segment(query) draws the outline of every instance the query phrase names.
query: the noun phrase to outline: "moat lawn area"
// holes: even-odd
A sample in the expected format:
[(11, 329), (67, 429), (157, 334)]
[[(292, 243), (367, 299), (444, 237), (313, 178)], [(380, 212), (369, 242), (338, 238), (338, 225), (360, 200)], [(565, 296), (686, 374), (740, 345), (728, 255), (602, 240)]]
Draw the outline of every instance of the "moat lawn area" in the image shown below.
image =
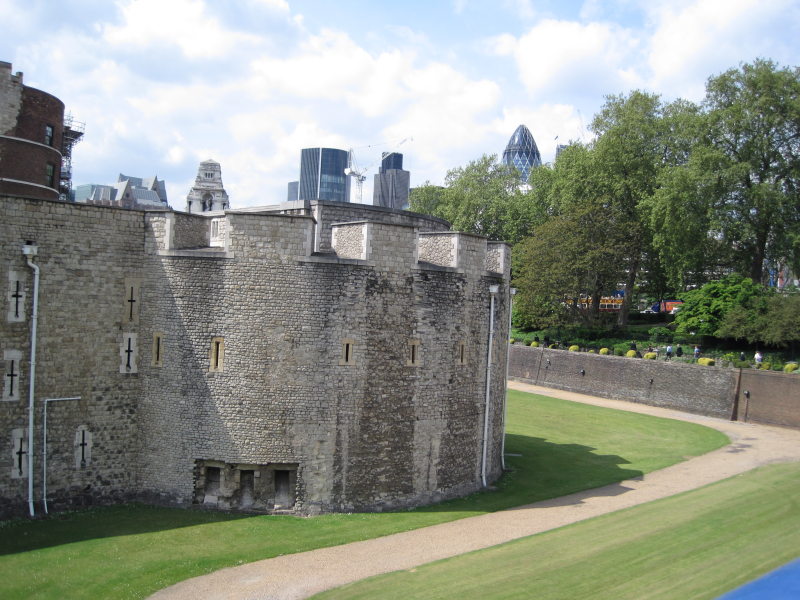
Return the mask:
[(181, 580), (226, 567), (280, 555), (371, 538), (546, 499), (627, 479), (718, 448), (729, 441), (722, 433), (698, 425), (608, 409), (509, 390), (506, 474), (493, 490), (433, 506), (393, 513), (339, 514), (308, 518), (251, 515), (135, 506), (111, 507), (56, 515), (38, 521), (17, 520), (0, 523), (0, 598), (140, 598)]
[[(429, 600), (458, 598), (462, 599), (611, 600), (712, 600), (800, 556), (800, 463), (765, 466), (699, 489), (476, 552), (351, 584), (314, 596), (315, 600), (402, 599)], [(795, 598), (791, 595), (768, 596), (772, 598)]]

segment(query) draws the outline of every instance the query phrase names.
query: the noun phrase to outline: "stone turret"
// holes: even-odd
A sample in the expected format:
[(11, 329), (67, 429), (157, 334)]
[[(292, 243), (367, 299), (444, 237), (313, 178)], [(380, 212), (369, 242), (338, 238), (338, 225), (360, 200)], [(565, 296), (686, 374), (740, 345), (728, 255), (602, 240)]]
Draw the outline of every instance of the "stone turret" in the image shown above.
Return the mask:
[(195, 183), (187, 197), (186, 211), (190, 213), (197, 213), (225, 210), (230, 209), (228, 195), (224, 189), (221, 177), (221, 167), (219, 163), (210, 159), (200, 163)]

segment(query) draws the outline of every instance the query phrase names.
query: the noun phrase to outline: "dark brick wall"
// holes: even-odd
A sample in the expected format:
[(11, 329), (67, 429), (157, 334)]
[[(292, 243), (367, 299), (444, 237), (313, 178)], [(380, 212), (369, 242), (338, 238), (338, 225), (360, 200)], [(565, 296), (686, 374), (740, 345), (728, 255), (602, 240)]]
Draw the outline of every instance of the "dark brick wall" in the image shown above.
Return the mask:
[[(17, 139), (0, 138), (0, 194), (25, 196), (30, 198), (57, 199), (60, 179), (64, 105), (58, 98), (36, 89), (24, 86), (22, 90), (22, 101), (17, 117), (16, 126), (4, 133)], [(46, 170), (48, 164), (52, 164), (54, 171), (50, 190), (40, 187), (47, 184)], [(50, 146), (45, 145), (45, 125), (53, 126), (53, 138)], [(28, 185), (2, 180), (11, 179), (32, 183), (36, 185)]]
[(800, 375), (753, 370), (742, 370), (739, 395), (738, 419), (743, 421), (794, 427), (800, 427)]
[(509, 354), (509, 378), (553, 388), (640, 403), (722, 418), (800, 428), (800, 375), (761, 371), (708, 367), (692, 364), (598, 355), (512, 345)]
[(738, 373), (733, 370), (659, 361), (536, 348), (513, 344), (510, 349), (509, 377), (543, 386), (674, 409), (729, 419), (733, 414)]

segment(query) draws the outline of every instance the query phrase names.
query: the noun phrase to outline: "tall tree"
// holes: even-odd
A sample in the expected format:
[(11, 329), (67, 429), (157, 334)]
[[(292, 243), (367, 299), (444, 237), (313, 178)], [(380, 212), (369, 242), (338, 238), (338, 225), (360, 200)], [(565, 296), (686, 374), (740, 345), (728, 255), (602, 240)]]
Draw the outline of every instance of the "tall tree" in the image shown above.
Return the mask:
[(470, 162), (465, 166), (452, 169), (447, 173), (444, 187), (432, 186), (428, 183), (412, 192), (410, 206), (411, 210), (440, 217), (449, 221), (455, 230), (479, 234), (492, 239), (504, 240), (515, 243), (529, 235), (534, 225), (543, 220), (543, 213), (520, 188), (517, 170), (497, 162), (496, 155), (484, 155), (480, 159)]
[(609, 235), (614, 239), (624, 239), (622, 263), (625, 269), (625, 296), (618, 320), (619, 325), (627, 325), (629, 313), (644, 255), (651, 248), (652, 236), (646, 208), (656, 189), (659, 173), (670, 158), (669, 132), (664, 126), (664, 106), (657, 95), (634, 91), (626, 96), (610, 96), (592, 123), (592, 130), (598, 136), (593, 149), (599, 184), (606, 200), (604, 208), (608, 215)]
[(701, 185), (699, 189), (708, 199), (711, 207), (710, 230), (729, 251), (731, 267), (759, 282), (764, 282), (764, 263), (788, 262), (796, 272), (800, 269), (800, 78), (800, 68), (779, 67), (770, 60), (758, 60), (709, 79), (704, 106), (707, 112), (705, 123), (706, 134), (697, 149)]
[[(618, 228), (602, 183), (602, 171), (595, 163), (598, 154), (590, 148), (577, 143), (565, 149), (552, 167), (539, 167), (532, 178), (532, 188), (529, 194), (550, 218), (535, 228), (532, 235), (513, 249), (515, 285), (520, 291), (518, 305), (520, 313), (532, 324), (548, 326), (564, 322), (596, 323), (599, 319), (600, 298), (614, 291), (624, 272), (626, 239), (623, 231)], [(585, 308), (580, 307), (586, 297), (593, 301)]]

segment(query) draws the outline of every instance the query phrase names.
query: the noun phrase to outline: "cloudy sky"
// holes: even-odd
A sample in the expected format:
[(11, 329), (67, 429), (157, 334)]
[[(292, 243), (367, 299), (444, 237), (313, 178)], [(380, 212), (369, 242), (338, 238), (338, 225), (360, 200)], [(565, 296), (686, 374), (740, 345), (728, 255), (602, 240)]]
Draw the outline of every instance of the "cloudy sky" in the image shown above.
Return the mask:
[(443, 182), (447, 170), (485, 154), (499, 154), (520, 122), (530, 127), (545, 161), (552, 160), (556, 142), (588, 138), (585, 130), (606, 96), (643, 88), (670, 98), (701, 99), (707, 77), (758, 57), (770, 58), (782, 65), (797, 65), (800, 54), (800, 1), (791, 0), (392, 0), (0, 0), (0, 58), (24, 73), (25, 84), (56, 94), (87, 130), (73, 156), (74, 184), (114, 182), (118, 173), (165, 178), (171, 206), (182, 211), (201, 159), (219, 160), (232, 207), (271, 204), (285, 199), (287, 182), (298, 178), (300, 149), (313, 146), (354, 148), (358, 166), (367, 172), (362, 201), (372, 203), (372, 181), (383, 151), (400, 150), (414, 184)]

